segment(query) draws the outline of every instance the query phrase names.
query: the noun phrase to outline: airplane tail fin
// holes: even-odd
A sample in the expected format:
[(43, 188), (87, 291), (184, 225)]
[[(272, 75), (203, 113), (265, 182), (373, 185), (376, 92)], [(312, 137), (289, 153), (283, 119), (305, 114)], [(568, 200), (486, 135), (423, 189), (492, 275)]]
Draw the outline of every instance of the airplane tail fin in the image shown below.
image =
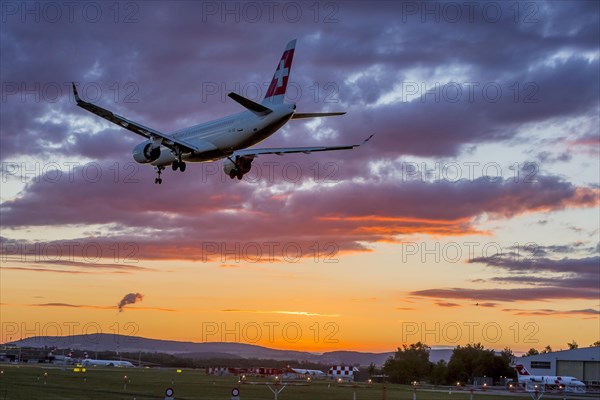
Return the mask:
[(296, 38), (288, 43), (281, 57), (273, 77), (262, 104), (270, 103), (273, 104), (279, 104), (283, 103), (290, 73), (291, 73), (291, 68), (296, 42)]
[(531, 374), (529, 372), (525, 367), (525, 366), (521, 364), (518, 364), (514, 366), (517, 371), (518, 375), (526, 376)]

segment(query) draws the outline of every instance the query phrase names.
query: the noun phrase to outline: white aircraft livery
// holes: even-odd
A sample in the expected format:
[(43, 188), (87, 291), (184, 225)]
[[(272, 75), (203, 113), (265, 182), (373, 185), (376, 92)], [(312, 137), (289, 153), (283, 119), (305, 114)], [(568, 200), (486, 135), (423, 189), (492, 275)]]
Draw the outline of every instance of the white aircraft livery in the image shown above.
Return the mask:
[(133, 148), (133, 158), (136, 162), (155, 166), (158, 175), (154, 183), (162, 184), (161, 173), (169, 164), (174, 171), (179, 170), (183, 172), (186, 168), (186, 162), (207, 162), (224, 159), (224, 172), (232, 179), (236, 178), (241, 180), (244, 175), (250, 171), (253, 159), (262, 154), (272, 154), (281, 155), (291, 153), (301, 153), (308, 154), (314, 152), (352, 149), (366, 143), (373, 135), (369, 136), (360, 144), (336, 146), (273, 148), (248, 148), (271, 136), (291, 119), (297, 119), (343, 115), (346, 112), (308, 113), (297, 113), (295, 104), (284, 104), (284, 98), (291, 70), (296, 40), (292, 40), (287, 45), (279, 62), (269, 87), (263, 100), (260, 104), (233, 92), (229, 93), (229, 97), (244, 107), (246, 111), (232, 115), (223, 118), (165, 134), (130, 120), (98, 106), (82, 100), (79, 96), (74, 82), (73, 90), (77, 105), (107, 120), (146, 138), (146, 140)]
[(85, 359), (80, 363), (84, 367), (94, 367), (98, 366), (103, 367), (114, 367), (131, 368), (135, 366), (129, 361), (109, 360), (101, 360), (89, 359)]
[(517, 364), (515, 367), (517, 371), (519, 384), (524, 385), (528, 383), (543, 385), (548, 388), (553, 389), (557, 388), (560, 389), (564, 389), (567, 391), (585, 392), (586, 386), (583, 382), (574, 377), (568, 376), (540, 376), (530, 375), (529, 371), (521, 364)]

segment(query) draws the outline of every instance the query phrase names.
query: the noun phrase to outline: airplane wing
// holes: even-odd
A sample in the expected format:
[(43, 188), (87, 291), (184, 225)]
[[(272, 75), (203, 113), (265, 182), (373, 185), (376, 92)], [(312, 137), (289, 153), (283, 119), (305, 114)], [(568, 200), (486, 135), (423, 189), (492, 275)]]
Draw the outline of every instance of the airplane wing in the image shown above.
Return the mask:
[(322, 113), (296, 113), (292, 115), (291, 119), (302, 119), (311, 118), (322, 117), (337, 116), (346, 114), (346, 112), (326, 112)]
[(300, 153), (309, 154), (313, 152), (344, 150), (349, 150), (367, 143), (374, 135), (374, 133), (359, 144), (340, 146), (303, 147), (279, 148), (273, 148), (253, 149), (253, 148), (238, 150), (233, 152), (232, 156), (256, 156), (264, 154), (273, 154), (280, 155), (296, 153)]
[(103, 118), (148, 139), (152, 140), (154, 148), (162, 145), (175, 151), (190, 152), (200, 150), (197, 146), (172, 136), (164, 134), (158, 131), (135, 122), (96, 105), (82, 100), (79, 96), (74, 83), (73, 84), (73, 92), (78, 106)]

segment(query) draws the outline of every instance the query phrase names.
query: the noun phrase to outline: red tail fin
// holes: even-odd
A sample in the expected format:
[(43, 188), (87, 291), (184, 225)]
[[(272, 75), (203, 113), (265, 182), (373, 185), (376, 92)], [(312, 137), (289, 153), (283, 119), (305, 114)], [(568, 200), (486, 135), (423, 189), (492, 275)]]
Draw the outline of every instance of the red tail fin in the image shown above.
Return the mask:
[(516, 364), (515, 367), (517, 371), (518, 375), (530, 375), (530, 374), (526, 368), (521, 364)]
[(292, 63), (296, 42), (295, 39), (288, 43), (282, 55), (264, 99), (262, 103), (269, 102), (279, 104), (283, 103), (284, 98), (291, 69)]

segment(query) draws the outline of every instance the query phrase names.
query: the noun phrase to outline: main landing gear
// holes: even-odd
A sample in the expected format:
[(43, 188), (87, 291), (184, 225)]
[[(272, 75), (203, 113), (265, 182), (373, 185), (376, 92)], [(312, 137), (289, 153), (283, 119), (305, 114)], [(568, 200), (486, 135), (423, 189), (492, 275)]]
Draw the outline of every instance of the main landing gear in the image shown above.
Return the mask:
[(162, 181), (161, 174), (165, 167), (159, 166), (157, 168), (157, 178), (155, 178), (155, 184), (162, 184)]
[(232, 179), (234, 179), (237, 177), (238, 180), (244, 179), (243, 178), (244, 173), (236, 169), (232, 169), (229, 173), (229, 177)]
[(186, 163), (183, 161), (179, 160), (175, 160), (172, 164), (172, 169), (173, 171), (177, 171), (178, 169), (182, 172), (184, 172), (186, 168)]

